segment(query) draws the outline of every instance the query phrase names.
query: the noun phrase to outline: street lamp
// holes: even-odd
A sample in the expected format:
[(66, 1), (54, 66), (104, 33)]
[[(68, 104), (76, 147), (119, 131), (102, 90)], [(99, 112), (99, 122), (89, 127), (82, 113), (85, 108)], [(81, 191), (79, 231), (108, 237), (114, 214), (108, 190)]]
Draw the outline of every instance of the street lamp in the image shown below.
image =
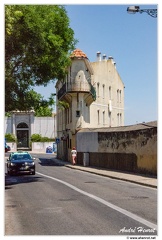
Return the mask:
[(135, 14), (137, 12), (141, 13), (145, 12), (152, 17), (156, 18), (157, 16), (157, 9), (140, 9), (140, 7), (138, 6), (131, 6), (127, 8), (127, 12), (133, 14)]

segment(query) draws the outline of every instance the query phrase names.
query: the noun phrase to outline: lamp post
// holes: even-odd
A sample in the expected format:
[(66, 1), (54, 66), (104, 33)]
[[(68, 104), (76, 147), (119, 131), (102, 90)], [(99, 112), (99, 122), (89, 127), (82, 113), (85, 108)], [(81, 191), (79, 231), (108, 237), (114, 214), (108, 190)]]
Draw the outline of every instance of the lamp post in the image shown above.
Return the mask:
[(157, 9), (140, 9), (140, 7), (138, 6), (131, 6), (127, 8), (127, 12), (133, 14), (137, 13), (137, 12), (141, 13), (145, 12), (152, 17), (156, 18), (157, 16)]

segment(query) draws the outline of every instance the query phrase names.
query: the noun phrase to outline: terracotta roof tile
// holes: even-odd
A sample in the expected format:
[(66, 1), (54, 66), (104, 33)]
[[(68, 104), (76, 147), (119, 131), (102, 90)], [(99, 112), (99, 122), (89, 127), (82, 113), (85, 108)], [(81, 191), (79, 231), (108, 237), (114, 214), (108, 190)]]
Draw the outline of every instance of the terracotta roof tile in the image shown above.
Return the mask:
[(81, 50), (79, 49), (75, 49), (72, 53), (70, 57), (73, 58), (87, 58), (88, 59), (86, 54)]

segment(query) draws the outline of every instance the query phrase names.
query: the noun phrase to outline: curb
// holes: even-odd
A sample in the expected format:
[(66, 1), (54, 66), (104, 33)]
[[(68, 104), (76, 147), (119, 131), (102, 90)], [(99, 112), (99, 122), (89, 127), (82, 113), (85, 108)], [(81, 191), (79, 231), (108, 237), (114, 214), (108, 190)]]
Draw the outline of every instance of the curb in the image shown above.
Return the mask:
[(112, 176), (107, 174), (96, 172), (91, 171), (91, 170), (79, 168), (77, 167), (75, 167), (68, 165), (65, 164), (64, 166), (69, 168), (77, 170), (92, 173), (90, 174), (95, 174), (101, 176), (108, 177), (112, 179), (120, 180), (133, 183), (149, 187), (156, 188), (158, 187), (156, 185), (148, 184), (150, 183), (145, 183), (137, 181), (124, 178), (120, 177)]

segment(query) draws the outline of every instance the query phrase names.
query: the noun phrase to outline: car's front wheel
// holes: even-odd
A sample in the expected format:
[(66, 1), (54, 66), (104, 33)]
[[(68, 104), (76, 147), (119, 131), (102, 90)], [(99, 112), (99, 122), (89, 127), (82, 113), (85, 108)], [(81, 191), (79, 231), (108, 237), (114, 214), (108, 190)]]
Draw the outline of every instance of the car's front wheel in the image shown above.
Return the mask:
[(12, 173), (9, 169), (8, 171), (8, 175), (10, 175), (11, 177)]

